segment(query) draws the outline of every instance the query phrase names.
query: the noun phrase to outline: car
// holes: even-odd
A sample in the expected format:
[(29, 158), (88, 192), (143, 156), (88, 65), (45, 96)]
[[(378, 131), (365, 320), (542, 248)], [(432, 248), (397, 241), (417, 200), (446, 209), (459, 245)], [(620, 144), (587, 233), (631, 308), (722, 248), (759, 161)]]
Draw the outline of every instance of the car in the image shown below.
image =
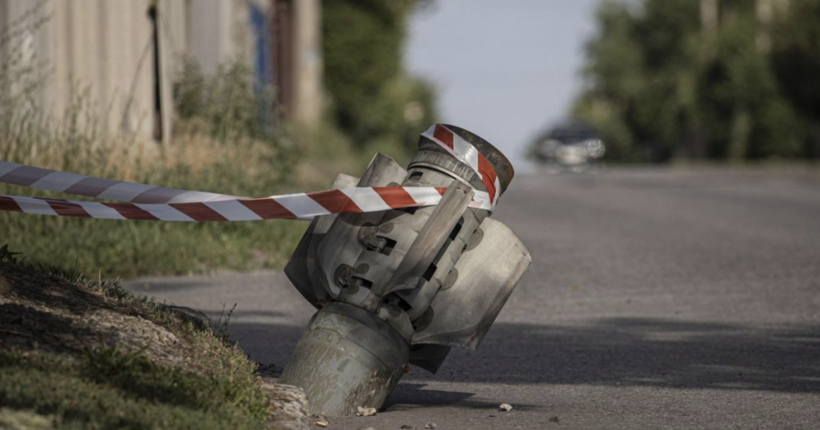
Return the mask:
[(531, 151), (532, 158), (547, 164), (556, 164), (574, 171), (582, 171), (605, 155), (605, 146), (593, 129), (584, 123), (578, 122), (570, 122), (557, 125), (534, 141)]

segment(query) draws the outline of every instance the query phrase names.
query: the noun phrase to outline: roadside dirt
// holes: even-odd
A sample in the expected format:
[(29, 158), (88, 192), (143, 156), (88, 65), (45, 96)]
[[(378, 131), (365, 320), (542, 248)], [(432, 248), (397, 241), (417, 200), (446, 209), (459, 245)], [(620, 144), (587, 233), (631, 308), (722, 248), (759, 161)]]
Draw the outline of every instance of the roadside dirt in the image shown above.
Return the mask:
[(118, 347), (127, 352), (141, 352), (153, 362), (163, 365), (174, 365), (183, 361), (185, 350), (192, 347), (164, 328), (140, 316), (133, 310), (75, 284), (59, 278), (38, 273), (27, 267), (11, 264), (1, 264), (0, 269), (0, 349), (39, 350), (57, 354), (76, 355), (91, 347)]
[[(175, 329), (189, 323), (203, 332), (210, 330), (224, 330), (224, 326), (213, 325), (205, 315), (192, 309), (148, 302), (127, 292), (116, 284), (79, 278), (74, 282), (65, 273), (45, 268), (40, 269), (3, 260), (0, 264), (0, 351), (34, 352), (55, 355), (69, 362), (80, 359), (91, 350), (103, 348), (116, 348), (122, 352), (142, 355), (156, 365), (178, 367), (205, 375), (211, 374), (203, 355), (215, 361), (227, 359), (224, 353), (215, 352), (220, 341), (204, 341), (202, 336), (190, 336), (190, 330), (181, 332)], [(257, 372), (256, 383), (266, 394), (270, 401), (269, 427), (279, 429), (308, 429), (307, 400), (301, 389), (276, 383), (275, 375), (268, 368)], [(6, 410), (6, 415), (15, 411)], [(209, 334), (209, 339), (217, 339)]]

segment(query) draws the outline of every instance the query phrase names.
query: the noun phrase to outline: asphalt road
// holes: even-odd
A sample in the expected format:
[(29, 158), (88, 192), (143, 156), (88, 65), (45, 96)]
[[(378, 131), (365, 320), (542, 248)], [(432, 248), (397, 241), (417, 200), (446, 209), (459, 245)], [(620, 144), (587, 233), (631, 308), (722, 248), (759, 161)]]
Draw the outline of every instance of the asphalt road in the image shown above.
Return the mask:
[[(405, 425), (420, 429), (432, 421), (437, 429), (680, 428), (751, 429), (820, 428), (820, 175), (804, 174), (702, 171), (623, 170), (591, 175), (553, 175), (518, 177), (502, 199), (495, 217), (510, 225), (532, 252), (534, 262), (477, 352), (454, 351), (437, 376), (416, 368), (403, 379), (385, 408), (375, 417), (330, 419), (330, 429), (398, 429)], [(129, 288), (181, 305), (192, 306), (213, 315), (236, 303), (229, 330), (254, 360), (284, 366), (313, 311), (280, 272), (265, 272), (204, 277), (143, 279), (130, 282)], [(515, 408), (509, 412), (496, 411), (500, 403), (510, 403)]]

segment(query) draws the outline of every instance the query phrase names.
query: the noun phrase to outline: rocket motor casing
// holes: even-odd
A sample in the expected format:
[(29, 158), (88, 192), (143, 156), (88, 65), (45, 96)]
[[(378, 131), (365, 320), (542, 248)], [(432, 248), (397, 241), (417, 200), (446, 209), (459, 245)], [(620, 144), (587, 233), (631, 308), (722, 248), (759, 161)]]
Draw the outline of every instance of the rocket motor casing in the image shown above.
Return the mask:
[[(388, 157), (378, 154), (358, 182), (358, 186), (425, 186), (449, 187), (438, 206), (403, 210), (391, 210), (380, 213), (342, 214), (314, 220), (296, 250), (285, 271), (298, 290), (319, 309), (282, 376), (282, 382), (305, 388), (312, 411), (335, 415), (352, 415), (358, 405), (379, 408), (398, 381), (408, 362), (436, 372), (452, 346), (476, 348), (531, 260), (526, 248), (506, 227), (488, 217), (489, 211), (468, 208), (470, 188), (485, 190), (478, 174), (422, 135), (419, 151), (406, 171)], [(503, 193), (512, 178), (513, 168), (501, 153), (478, 136), (457, 127), (446, 126), (472, 144), (494, 164)], [(480, 272), (488, 262), (495, 265), (490, 276), (483, 277), (469, 272)], [(334, 186), (349, 186), (354, 178), (341, 176)]]

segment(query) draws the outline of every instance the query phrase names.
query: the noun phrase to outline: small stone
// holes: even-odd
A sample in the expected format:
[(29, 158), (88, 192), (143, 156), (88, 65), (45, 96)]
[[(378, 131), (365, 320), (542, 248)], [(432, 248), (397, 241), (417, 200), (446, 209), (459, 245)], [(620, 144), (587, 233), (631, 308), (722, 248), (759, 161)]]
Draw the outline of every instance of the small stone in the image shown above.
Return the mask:
[(372, 416), (376, 415), (377, 411), (375, 408), (362, 407), (360, 406), (358, 407), (357, 408), (357, 415), (366, 417), (367, 416)]
[(499, 407), (499, 411), (502, 411), (507, 412), (512, 410), (513, 408), (510, 404), (506, 403), (502, 403)]
[(550, 418), (549, 417), (549, 422), (557, 423), (559, 422), (559, 418), (560, 417), (554, 416)]
[(402, 429), (413, 429), (414, 427), (405, 424), (400, 427)]
[(436, 429), (437, 425), (436, 424), (432, 422), (429, 422), (425, 425), (425, 429), (432, 430), (432, 429)]
[(329, 423), (327, 419), (324, 415), (318, 414), (313, 414), (312, 416), (314, 419), (314, 423), (318, 426), (322, 427), (326, 427), (330, 424)]

